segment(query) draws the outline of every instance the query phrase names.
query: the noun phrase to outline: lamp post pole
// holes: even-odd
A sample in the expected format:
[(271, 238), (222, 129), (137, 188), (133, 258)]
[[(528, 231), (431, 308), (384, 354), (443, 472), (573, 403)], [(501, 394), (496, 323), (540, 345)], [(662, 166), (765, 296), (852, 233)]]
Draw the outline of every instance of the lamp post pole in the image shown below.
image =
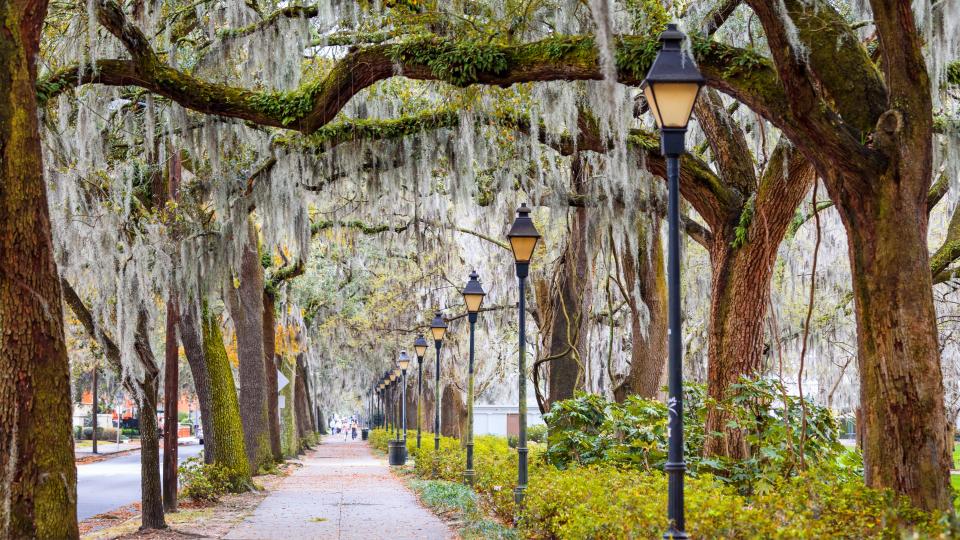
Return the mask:
[(401, 399), (400, 408), (402, 432), (402, 462), (406, 462), (407, 446), (407, 415), (406, 408), (407, 404), (406, 395), (407, 384), (406, 375), (409, 365), (410, 359), (405, 350), (402, 350), (397, 361), (401, 374)]
[(435, 376), (435, 407), (434, 430), (434, 448), (435, 452), (438, 452), (440, 448), (440, 402), (441, 398), (440, 385), (440, 353), (442, 344), (442, 340), (434, 340), (435, 351), (436, 355)]
[(420, 449), (421, 445), (421, 425), (422, 421), (421, 417), (422, 387), (422, 373), (423, 355), (418, 355), (418, 376), (417, 399), (417, 409), (416, 413), (417, 417), (417, 448)]
[(525, 280), (528, 275), (529, 263), (517, 263), (516, 267), (519, 289), (519, 332), (518, 372), (519, 378), (518, 397), (519, 401), (518, 418), (519, 435), (518, 440), (518, 484), (515, 490), (515, 501), (517, 505), (522, 504), (528, 479), (527, 461), (526, 432), (527, 401), (526, 396), (525, 328)]
[(469, 342), (468, 386), (467, 407), (468, 419), (466, 451), (466, 467), (464, 478), (466, 484), (472, 486), (474, 482), (475, 474), (473, 465), (474, 443), (473, 437), (474, 425), (473, 409), (474, 401), (474, 370), (475, 348), (475, 325), (477, 321), (479, 310), (484, 298), (485, 293), (479, 281), (479, 274), (473, 270), (465, 287), (462, 292), (468, 313), (468, 318), (470, 327)]
[(441, 402), (440, 379), (440, 354), (443, 337), (447, 328), (441, 311), (436, 311), (435, 316), (431, 323), (431, 331), (434, 341), (436, 356), (435, 379), (435, 406), (434, 439), (433, 474), (435, 478), (438, 474), (439, 468), (440, 428), (440, 410)]
[(473, 453), (474, 449), (473, 434), (473, 412), (474, 390), (474, 337), (475, 325), (478, 314), (471, 312), (468, 317), (470, 327), (469, 348), (468, 387), (467, 405), (468, 409), (468, 421), (466, 451), (466, 463), (465, 480), (468, 485), (472, 486), (474, 482), (475, 473), (473, 465)]
[(668, 476), (668, 511), (669, 529), (662, 535), (665, 540), (686, 540), (684, 509), (684, 478), (686, 467), (684, 459), (683, 438), (682, 361), (680, 282), (679, 191), (679, 169), (680, 157), (685, 151), (685, 133), (698, 94), (704, 80), (693, 61), (681, 47), (686, 36), (679, 31), (676, 24), (669, 24), (660, 37), (661, 48), (641, 85), (651, 111), (661, 131), (661, 152), (666, 157), (668, 190), (668, 367), (668, 381), (669, 437), (668, 458), (664, 468)]
[(515, 266), (519, 289), (518, 309), (519, 313), (518, 374), (518, 421), (519, 433), (517, 449), (518, 453), (518, 484), (515, 490), (515, 501), (518, 507), (522, 505), (528, 478), (528, 450), (526, 446), (527, 402), (526, 394), (525, 323), (525, 281), (529, 273), (529, 264), (540, 236), (529, 216), (531, 211), (524, 202), (517, 210), (517, 215), (507, 235), (510, 241), (515, 260)]
[[(664, 467), (668, 475), (668, 518), (673, 526), (664, 536), (667, 540), (688, 538), (685, 532), (684, 503), (684, 476), (686, 468), (683, 452), (682, 355), (681, 343), (679, 221), (679, 153), (665, 153), (667, 160), (668, 192), (668, 313), (669, 328), (668, 339), (669, 362), (668, 383), (670, 415), (668, 460)], [(667, 136), (665, 132), (662, 140), (666, 151)], [(681, 149), (683, 134), (679, 133)]]
[(401, 404), (402, 439), (404, 444), (404, 450), (406, 447), (407, 436), (406, 419), (406, 369), (402, 369)]
[(395, 437), (398, 442), (400, 439), (400, 426), (399, 409), (401, 404), (399, 403), (400, 393), (395, 380), (394, 388), (393, 401), (394, 425)]

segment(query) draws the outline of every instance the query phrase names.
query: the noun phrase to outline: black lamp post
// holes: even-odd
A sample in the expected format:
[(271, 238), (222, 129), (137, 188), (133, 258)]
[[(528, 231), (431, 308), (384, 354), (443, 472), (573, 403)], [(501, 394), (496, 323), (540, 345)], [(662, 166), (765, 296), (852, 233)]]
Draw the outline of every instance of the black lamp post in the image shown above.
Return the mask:
[(401, 422), (403, 437), (402, 436), (404, 459), (406, 456), (407, 428), (406, 422), (407, 420), (406, 409), (406, 372), (410, 362), (410, 359), (405, 350), (401, 350), (397, 363), (402, 375), (401, 384)]
[(686, 539), (683, 496), (685, 467), (683, 452), (681, 317), (680, 308), (679, 193), (679, 158), (685, 151), (685, 132), (698, 94), (704, 80), (691, 58), (680, 47), (686, 35), (677, 30), (676, 24), (670, 24), (660, 37), (662, 47), (641, 86), (645, 94), (650, 109), (661, 131), (661, 149), (667, 163), (668, 197), (668, 288), (669, 306), (668, 310), (669, 328), (668, 339), (669, 361), (669, 408), (670, 412), (668, 460), (664, 467), (668, 475), (668, 517), (671, 526), (662, 537), (666, 539)]
[[(440, 352), (443, 338), (447, 328), (447, 324), (444, 321), (441, 311), (436, 311), (435, 316), (431, 323), (431, 332), (434, 339), (436, 354), (435, 385), (435, 420), (434, 424), (435, 442), (435, 453), (438, 452), (440, 448), (440, 403), (441, 399), (440, 384)], [(435, 454), (434, 459), (434, 475), (437, 475), (437, 455)]]
[(390, 371), (391, 390), (392, 396), (391, 395), (392, 404), (391, 402), (392, 412), (392, 423), (395, 436), (395, 438), (398, 442), (400, 437), (398, 418), (398, 404), (397, 400), (398, 396), (397, 387), (396, 383), (399, 376), (398, 370), (395, 369)]
[(474, 481), (475, 473), (473, 466), (473, 452), (474, 448), (473, 437), (474, 369), (474, 340), (475, 324), (478, 318), (478, 313), (484, 298), (485, 293), (479, 281), (479, 276), (476, 271), (472, 271), (469, 280), (462, 292), (468, 312), (468, 318), (470, 326), (469, 349), (468, 394), (467, 400), (468, 414), (468, 421), (466, 451), (466, 470), (464, 474), (465, 482), (472, 487)]
[(423, 361), (428, 345), (422, 334), (415, 339), (414, 347), (418, 361), (418, 378), (417, 401), (417, 448), (420, 449), (421, 445), (421, 425), (422, 377)]
[(515, 490), (515, 501), (518, 506), (522, 503), (527, 482), (527, 461), (526, 434), (527, 409), (526, 390), (525, 335), (525, 281), (528, 276), (530, 260), (540, 236), (532, 220), (529, 216), (530, 210), (525, 203), (518, 208), (516, 217), (507, 236), (510, 241), (515, 260), (516, 273), (519, 284), (519, 353), (518, 357), (519, 371), (519, 436), (517, 448), (518, 452), (518, 484)]
[(392, 388), (390, 374), (389, 370), (384, 372), (384, 404), (385, 426), (390, 435), (393, 429), (392, 424)]
[(386, 428), (385, 407), (385, 384), (382, 378), (378, 386), (378, 423), (380, 428)]

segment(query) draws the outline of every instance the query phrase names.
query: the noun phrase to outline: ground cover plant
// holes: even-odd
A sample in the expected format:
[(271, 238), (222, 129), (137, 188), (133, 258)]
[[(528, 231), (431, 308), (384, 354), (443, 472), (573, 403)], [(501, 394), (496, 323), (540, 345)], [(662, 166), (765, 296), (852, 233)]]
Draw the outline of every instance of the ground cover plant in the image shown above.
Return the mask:
[[(711, 403), (699, 385), (686, 388), (686, 448), (689, 471), (685, 489), (688, 532), (695, 538), (745, 539), (764, 538), (952, 538), (958, 531), (947, 513), (922, 511), (892, 491), (865, 487), (860, 453), (839, 443), (839, 425), (828, 409), (785, 395), (779, 382), (767, 380), (740, 380), (738, 397), (722, 403)], [(659, 537), (667, 527), (666, 510), (667, 479), (662, 470), (667, 448), (666, 404), (633, 396), (620, 403), (607, 401), (596, 395), (582, 394), (555, 404), (548, 415), (547, 443), (530, 443), (530, 480), (523, 509), (518, 512), (512, 498), (517, 474), (516, 453), (504, 437), (478, 436), (475, 445), (476, 493), (501, 519), (508, 521), (519, 515), (519, 531), (524, 537), (539, 539), (611, 539)], [(461, 484), (466, 455), (458, 439), (442, 436), (439, 453), (433, 450), (432, 441), (417, 450), (415, 432), (408, 433), (408, 451), (415, 461), (413, 471), (419, 479)], [(736, 422), (729, 427), (744, 430), (753, 457), (742, 462), (702, 457), (703, 421), (708, 406), (725, 407)], [(371, 443), (385, 452), (392, 434), (378, 428), (371, 432)], [(444, 504), (455, 506), (476, 504), (465, 490), (461, 499), (448, 494)]]

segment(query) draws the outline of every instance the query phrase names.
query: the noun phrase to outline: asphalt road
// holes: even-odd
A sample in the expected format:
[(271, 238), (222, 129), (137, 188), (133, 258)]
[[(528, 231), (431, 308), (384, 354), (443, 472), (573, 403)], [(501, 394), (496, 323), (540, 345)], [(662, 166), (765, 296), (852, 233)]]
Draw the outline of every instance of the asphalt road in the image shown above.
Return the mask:
[[(77, 518), (81, 520), (141, 500), (140, 479), (141, 474), (140, 452), (136, 451), (119, 457), (111, 458), (95, 463), (77, 466)], [(182, 462), (190, 457), (197, 456), (204, 447), (199, 444), (178, 447), (178, 461)]]

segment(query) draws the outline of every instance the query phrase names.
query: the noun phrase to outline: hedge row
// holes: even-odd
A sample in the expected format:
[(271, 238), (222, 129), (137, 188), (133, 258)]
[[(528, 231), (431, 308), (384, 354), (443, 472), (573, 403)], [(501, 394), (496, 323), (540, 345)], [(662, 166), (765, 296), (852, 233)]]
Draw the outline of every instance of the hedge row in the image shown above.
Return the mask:
[[(695, 538), (737, 539), (878, 538), (957, 538), (947, 515), (921, 512), (888, 491), (866, 488), (857, 474), (839, 467), (817, 468), (778, 483), (765, 493), (747, 497), (709, 475), (686, 479), (685, 499), (688, 532)], [(530, 456), (530, 480), (520, 521), (524, 537), (535, 539), (607, 539), (658, 538), (666, 529), (666, 504), (667, 482), (664, 473), (604, 464), (572, 467), (563, 471), (545, 462), (542, 445), (533, 443)], [(509, 521), (514, 516), (513, 489), (516, 484), (516, 453), (503, 437), (481, 436), (475, 439), (476, 490), (502, 520)], [(415, 431), (408, 439), (408, 452), (415, 460), (415, 472), (419, 477), (460, 482), (465, 465), (465, 453), (456, 439), (442, 437), (440, 451), (434, 453), (432, 436), (423, 438), (423, 448), (417, 451)], [(391, 435), (381, 429), (371, 431), (371, 445), (385, 451)]]

